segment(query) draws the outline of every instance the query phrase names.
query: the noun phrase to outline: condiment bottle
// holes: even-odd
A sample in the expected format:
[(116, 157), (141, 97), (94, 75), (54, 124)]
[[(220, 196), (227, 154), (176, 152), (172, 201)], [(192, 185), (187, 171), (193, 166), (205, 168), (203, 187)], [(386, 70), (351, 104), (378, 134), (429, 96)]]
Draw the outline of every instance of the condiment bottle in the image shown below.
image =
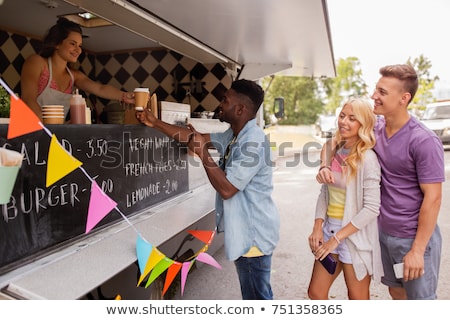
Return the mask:
[(85, 98), (83, 98), (83, 100), (85, 107), (85, 123), (88, 124), (92, 124), (91, 119), (91, 109), (87, 106)]
[(76, 89), (75, 94), (73, 94), (70, 100), (70, 115), (71, 123), (74, 124), (86, 124), (86, 104), (85, 99), (83, 99), (82, 95), (79, 94), (78, 89)]

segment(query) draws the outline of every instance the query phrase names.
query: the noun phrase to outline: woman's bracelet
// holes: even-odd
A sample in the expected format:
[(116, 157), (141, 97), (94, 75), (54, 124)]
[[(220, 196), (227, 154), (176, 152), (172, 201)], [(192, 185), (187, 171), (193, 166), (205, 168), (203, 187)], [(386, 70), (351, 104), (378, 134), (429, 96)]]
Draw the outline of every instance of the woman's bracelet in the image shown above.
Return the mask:
[(321, 170), (326, 168), (330, 170), (331, 170), (331, 167), (329, 166), (321, 166), (318, 171), (320, 172)]
[(338, 246), (341, 242), (337, 235), (335, 234), (333, 234), (333, 238), (335, 239), (338, 244)]

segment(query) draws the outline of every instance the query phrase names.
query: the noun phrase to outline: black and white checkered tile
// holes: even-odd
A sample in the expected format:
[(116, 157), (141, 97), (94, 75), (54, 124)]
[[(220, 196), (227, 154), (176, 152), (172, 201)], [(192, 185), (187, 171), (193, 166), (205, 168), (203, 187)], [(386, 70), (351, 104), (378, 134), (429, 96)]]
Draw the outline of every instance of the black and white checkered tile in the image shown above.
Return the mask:
[[(203, 65), (170, 50), (162, 49), (151, 51), (136, 51), (128, 53), (97, 54), (83, 52), (79, 59), (79, 63), (77, 67), (91, 78), (102, 83), (110, 84), (123, 90), (130, 91), (137, 87), (147, 87), (157, 94), (159, 100), (186, 103), (190, 105), (192, 111), (214, 110), (219, 104), (224, 91), (230, 86), (232, 79), (220, 64)], [(40, 41), (31, 38), (6, 31), (0, 30), (0, 76), (12, 89), (20, 95), (20, 72), (26, 57), (39, 51)], [(107, 100), (99, 99), (103, 106), (107, 105)]]

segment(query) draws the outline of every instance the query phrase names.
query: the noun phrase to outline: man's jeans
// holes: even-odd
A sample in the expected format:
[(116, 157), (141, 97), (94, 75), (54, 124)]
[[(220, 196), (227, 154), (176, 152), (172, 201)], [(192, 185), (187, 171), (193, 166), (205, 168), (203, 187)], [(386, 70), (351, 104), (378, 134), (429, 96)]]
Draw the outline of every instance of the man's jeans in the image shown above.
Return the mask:
[(245, 300), (273, 300), (273, 295), (270, 283), (271, 265), (271, 261), (272, 255), (265, 255), (265, 256), (246, 258), (248, 257), (241, 257), (234, 262), (236, 267), (239, 278), (241, 288), (242, 298)]

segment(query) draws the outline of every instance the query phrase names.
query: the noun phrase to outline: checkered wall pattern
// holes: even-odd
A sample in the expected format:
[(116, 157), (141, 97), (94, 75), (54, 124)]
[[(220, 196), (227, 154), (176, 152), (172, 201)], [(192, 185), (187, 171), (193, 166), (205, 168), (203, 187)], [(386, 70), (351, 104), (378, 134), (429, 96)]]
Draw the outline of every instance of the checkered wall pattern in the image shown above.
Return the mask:
[[(230, 87), (232, 80), (221, 64), (201, 64), (170, 50), (161, 49), (157, 50), (146, 50), (123, 53), (98, 54), (87, 52), (83, 52), (79, 59), (78, 68), (92, 79), (103, 83), (107, 83), (126, 91), (132, 91), (137, 87), (147, 87), (158, 95), (158, 100), (186, 103), (191, 106), (191, 111), (215, 110), (218, 105), (226, 89)], [(30, 55), (39, 51), (40, 41), (24, 36), (0, 30), (0, 76), (14, 91), (20, 95), (20, 73), (25, 59)], [(110, 101), (97, 99), (104, 106)]]

